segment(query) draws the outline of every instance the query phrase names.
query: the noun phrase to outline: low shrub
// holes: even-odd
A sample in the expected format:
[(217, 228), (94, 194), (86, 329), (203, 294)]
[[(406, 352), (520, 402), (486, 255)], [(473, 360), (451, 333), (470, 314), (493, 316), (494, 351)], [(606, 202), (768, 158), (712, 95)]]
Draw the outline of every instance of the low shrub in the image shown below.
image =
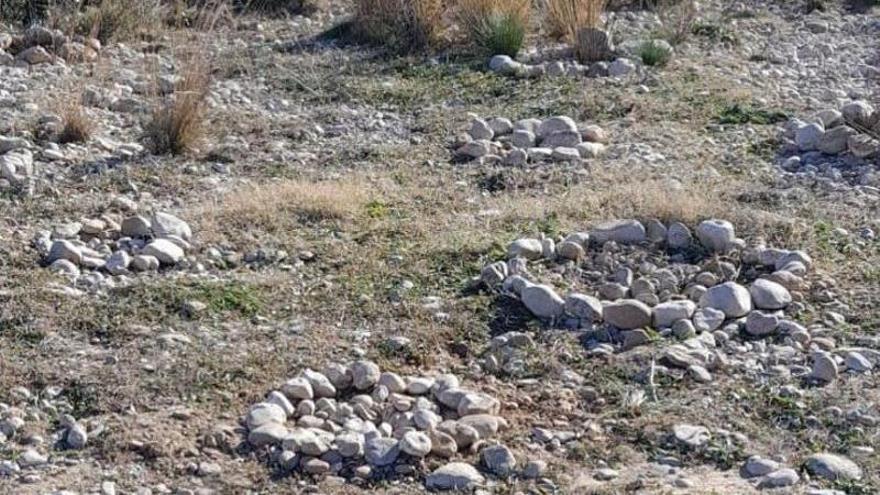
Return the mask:
[(654, 40), (644, 41), (640, 46), (638, 53), (643, 63), (648, 66), (664, 66), (668, 63), (672, 56), (672, 49), (668, 44)]

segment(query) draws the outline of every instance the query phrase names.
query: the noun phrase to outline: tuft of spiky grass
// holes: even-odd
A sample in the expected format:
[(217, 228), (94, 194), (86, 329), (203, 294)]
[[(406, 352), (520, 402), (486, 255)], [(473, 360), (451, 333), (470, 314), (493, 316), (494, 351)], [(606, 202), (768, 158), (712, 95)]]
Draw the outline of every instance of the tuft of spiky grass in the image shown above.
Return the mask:
[(642, 43), (639, 48), (638, 53), (643, 63), (648, 66), (664, 66), (668, 63), (672, 56), (672, 52), (667, 44), (653, 40), (649, 40)]
[(76, 142), (80, 143), (88, 141), (92, 136), (94, 129), (94, 123), (86, 112), (81, 103), (75, 102), (67, 105), (63, 108), (61, 116), (62, 120), (62, 128), (58, 136), (58, 142), (63, 144)]
[(478, 47), (492, 55), (501, 54), (515, 57), (522, 47), (528, 26), (530, 10), (530, 2), (526, 0), (459, 0), (456, 4), (456, 19), (470, 41)]
[(442, 22), (443, 4), (442, 0), (356, 0), (353, 34), (361, 40), (373, 44), (385, 46), (393, 51), (414, 51), (432, 46), (438, 39), (443, 26)]
[(193, 149), (204, 136), (206, 132), (206, 104), (205, 99), (211, 82), (210, 64), (205, 60), (200, 58), (188, 64), (185, 72), (176, 85), (172, 97), (166, 100), (161, 100), (157, 103), (145, 128), (146, 138), (154, 152), (160, 154), (164, 153), (181, 154)]

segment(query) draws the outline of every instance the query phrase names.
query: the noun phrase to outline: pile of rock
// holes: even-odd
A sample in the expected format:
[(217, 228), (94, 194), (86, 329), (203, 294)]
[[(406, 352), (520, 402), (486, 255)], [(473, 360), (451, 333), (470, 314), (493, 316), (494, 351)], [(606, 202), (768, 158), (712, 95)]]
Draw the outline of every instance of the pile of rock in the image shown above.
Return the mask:
[(547, 161), (580, 162), (586, 159), (597, 157), (604, 152), (607, 139), (606, 133), (601, 127), (594, 125), (579, 127), (572, 118), (565, 116), (556, 116), (541, 120), (536, 118), (524, 119), (514, 122), (502, 117), (484, 119), (474, 116), (467, 133), (459, 137), (455, 144), (456, 154), (460, 159), (471, 160), (479, 159), (482, 163), (500, 163), (512, 166), (522, 166), (530, 162), (534, 163)]
[(66, 274), (75, 279), (79, 278), (82, 270), (90, 270), (90, 278), (103, 279), (104, 275), (122, 276), (136, 272), (149, 272), (176, 265), (184, 259), (186, 251), (191, 249), (192, 230), (186, 222), (168, 213), (156, 212), (149, 216), (137, 214), (137, 204), (125, 197), (116, 197), (112, 205), (125, 213), (108, 212), (96, 218), (90, 218), (57, 226), (53, 231), (40, 230), (35, 237), (34, 244), (42, 256), (45, 264), (52, 270)]
[[(854, 101), (843, 106), (840, 110), (830, 109), (819, 112), (806, 122), (798, 119), (793, 119), (787, 123), (783, 136), (788, 140), (790, 147), (801, 153), (809, 153), (831, 155), (849, 154), (858, 159), (870, 159), (880, 157), (880, 142), (876, 137), (880, 132), (880, 111), (875, 110), (870, 104), (864, 101)], [(787, 159), (784, 168), (792, 170), (799, 168), (804, 162), (810, 162), (811, 156), (803, 157), (796, 155)]]
[[(535, 317), (573, 329), (583, 330), (592, 354), (606, 355), (650, 343), (656, 335), (677, 338), (683, 342), (666, 347), (661, 360), (670, 367), (687, 370), (697, 381), (711, 381), (709, 370), (720, 367), (726, 360), (714, 349), (727, 345), (736, 347), (735, 340), (748, 343), (761, 339), (775, 339), (813, 362), (810, 369), (797, 368), (819, 382), (833, 381), (841, 368), (863, 373), (879, 363), (880, 355), (870, 352), (871, 359), (854, 349), (834, 349), (834, 342), (819, 336), (791, 318), (806, 307), (807, 274), (813, 262), (807, 252), (748, 245), (737, 237), (730, 221), (705, 220), (693, 229), (677, 221), (667, 226), (658, 221), (619, 220), (598, 225), (589, 232), (579, 232), (557, 240), (548, 237), (518, 239), (508, 246), (508, 260), (493, 263), (483, 268), (480, 279), (487, 286), (519, 299)], [(551, 273), (572, 285), (583, 285), (562, 297), (551, 285), (532, 282), (529, 261), (536, 267), (551, 264)]]
[[(373, 362), (362, 360), (348, 365), (330, 364), (321, 372), (305, 369), (251, 408), (244, 420), (250, 446), (266, 454), (271, 464), (284, 472), (296, 471), (317, 476), (335, 476), (361, 483), (390, 477), (417, 474), (425, 458), (448, 459), (462, 452), (480, 452), (487, 471), (505, 478), (516, 468), (516, 460), (506, 447), (486, 443), (508, 424), (499, 416), (500, 402), (491, 396), (461, 387), (457, 376), (447, 374), (434, 377), (403, 377), (391, 372), (384, 372)], [(485, 478), (470, 464), (454, 462), (439, 467), (427, 476), (426, 483), (429, 489), (463, 489), (482, 484)]]
[(22, 65), (27, 66), (65, 61), (69, 63), (96, 60), (102, 44), (96, 39), (79, 36), (70, 37), (64, 34), (59, 30), (51, 30), (42, 26), (32, 26), (19, 35), (11, 35), (0, 32), (0, 65)]
[[(55, 387), (47, 387), (38, 397), (22, 386), (9, 390), (10, 404), (0, 402), (0, 478), (21, 475), (25, 480), (37, 477), (36, 472), (52, 462), (50, 456), (44, 453), (53, 447), (62, 450), (80, 450), (86, 448), (89, 439), (101, 434), (103, 426), (98, 426), (88, 431), (87, 426), (67, 413), (73, 408), (61, 395), (62, 389)], [(36, 433), (39, 424), (45, 422), (50, 418), (58, 418), (58, 425), (48, 438)]]
[(589, 65), (583, 65), (573, 60), (545, 62), (534, 64), (519, 62), (506, 55), (495, 55), (490, 59), (488, 66), (491, 71), (506, 76), (526, 78), (533, 78), (545, 76), (558, 77), (624, 77), (633, 73), (637, 70), (637, 64), (632, 60), (625, 57), (619, 57), (611, 62), (601, 61), (595, 62)]
[(3, 182), (0, 186), (7, 187), (14, 186), (19, 187), (26, 183), (34, 174), (34, 159), (33, 154), (30, 149), (30, 143), (26, 140), (22, 138), (12, 138), (0, 136), (0, 178)]

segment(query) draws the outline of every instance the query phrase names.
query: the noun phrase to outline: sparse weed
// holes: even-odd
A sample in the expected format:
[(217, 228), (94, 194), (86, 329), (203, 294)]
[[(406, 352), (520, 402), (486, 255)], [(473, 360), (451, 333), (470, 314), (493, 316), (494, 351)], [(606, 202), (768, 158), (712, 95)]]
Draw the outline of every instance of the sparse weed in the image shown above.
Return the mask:
[(62, 120), (62, 128), (58, 138), (58, 143), (87, 142), (91, 137), (94, 130), (94, 123), (83, 107), (78, 101), (65, 106), (61, 114)]
[(151, 119), (145, 127), (147, 139), (155, 153), (164, 153), (181, 154), (191, 150), (204, 138), (206, 130), (206, 108), (205, 99), (211, 80), (209, 64), (200, 58), (187, 64), (187, 69), (176, 86), (174, 93), (170, 99), (158, 102), (152, 112)]
[(698, 8), (695, 0), (658, 0), (653, 8), (657, 13), (663, 26), (660, 31), (661, 36), (673, 45), (677, 45), (683, 42), (692, 34), (693, 28), (698, 16)]
[(784, 112), (773, 110), (766, 110), (736, 103), (723, 108), (718, 116), (717, 120), (719, 124), (732, 125), (743, 125), (747, 124), (768, 125), (774, 124), (785, 121), (789, 118)]

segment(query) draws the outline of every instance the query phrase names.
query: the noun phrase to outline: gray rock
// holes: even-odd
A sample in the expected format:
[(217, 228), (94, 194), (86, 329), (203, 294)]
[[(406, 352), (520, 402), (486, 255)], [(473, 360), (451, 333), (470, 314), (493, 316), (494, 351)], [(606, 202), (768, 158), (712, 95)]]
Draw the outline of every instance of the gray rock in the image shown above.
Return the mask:
[(679, 222), (673, 222), (669, 227), (666, 238), (667, 245), (673, 249), (686, 249), (690, 247), (693, 240), (693, 236), (689, 228), (685, 225)]
[(538, 318), (556, 318), (563, 314), (565, 306), (565, 301), (550, 287), (546, 285), (531, 285), (522, 289), (520, 296), (524, 305)]
[(486, 121), (480, 118), (476, 118), (471, 122), (471, 126), (467, 133), (475, 140), (491, 140), (494, 136), (494, 132)]
[(753, 303), (756, 308), (774, 310), (783, 309), (789, 305), (792, 300), (792, 296), (786, 288), (779, 284), (766, 279), (758, 279), (750, 286), (749, 290)]
[(628, 330), (647, 327), (651, 326), (652, 312), (650, 307), (640, 301), (631, 299), (617, 301), (604, 306), (603, 311), (604, 320), (608, 323), (622, 330)]
[(490, 154), (492, 150), (492, 143), (487, 140), (477, 140), (466, 143), (457, 149), (457, 153), (460, 155), (471, 158), (479, 158)]
[(838, 372), (838, 366), (833, 356), (826, 352), (819, 351), (812, 354), (812, 360), (811, 377), (822, 382), (830, 382), (837, 378)]
[(830, 154), (837, 154), (845, 152), (848, 148), (849, 138), (858, 133), (853, 129), (846, 126), (839, 126), (826, 131), (822, 136), (817, 145), (817, 149), (823, 153)]
[(609, 77), (623, 77), (632, 73), (636, 70), (636, 64), (627, 58), (620, 57), (609, 64), (607, 69)]
[(780, 320), (778, 316), (774, 314), (761, 311), (751, 311), (746, 318), (746, 330), (748, 334), (757, 337), (764, 337), (773, 333), (777, 330)]
[(822, 123), (811, 123), (797, 129), (795, 136), (795, 142), (801, 151), (812, 151), (818, 149), (819, 144), (825, 131), (821, 124)]
[(141, 254), (133, 257), (130, 265), (134, 270), (142, 272), (159, 270), (160, 264), (159, 260), (156, 257)]
[(65, 437), (66, 446), (70, 449), (77, 450), (83, 449), (85, 447), (88, 440), (88, 435), (85, 429), (79, 423), (75, 423), (68, 428)]
[(400, 452), (399, 442), (392, 438), (373, 437), (366, 441), (364, 451), (366, 460), (371, 466), (378, 467), (383, 467), (393, 464), (399, 456)]
[(807, 471), (813, 475), (832, 481), (851, 481), (861, 479), (863, 475), (862, 470), (856, 463), (845, 457), (830, 453), (818, 453), (810, 456), (805, 460), (805, 467)]
[(798, 473), (794, 470), (789, 468), (783, 468), (769, 473), (759, 480), (757, 487), (760, 489), (771, 489), (792, 486), (798, 483), (800, 480)]
[(537, 129), (536, 134), (538, 138), (543, 139), (554, 133), (565, 131), (577, 132), (577, 125), (572, 118), (565, 116), (555, 116), (543, 120)]
[(556, 161), (569, 162), (578, 162), (581, 158), (580, 153), (577, 149), (569, 147), (555, 147), (552, 151), (551, 158)]
[(700, 299), (699, 305), (703, 308), (713, 308), (721, 311), (729, 318), (737, 318), (747, 315), (752, 308), (751, 298), (748, 290), (744, 287), (734, 282), (726, 282), (707, 289)]
[(635, 244), (645, 242), (647, 239), (646, 231), (642, 223), (636, 220), (616, 220), (599, 224), (590, 231), (590, 238), (594, 243), (603, 244), (612, 241), (622, 244)]
[(426, 456), (432, 451), (432, 442), (428, 435), (424, 433), (416, 431), (409, 431), (403, 435), (400, 441), (400, 449), (405, 453), (415, 457), (421, 458)]
[(517, 464), (516, 458), (511, 450), (503, 445), (495, 445), (483, 449), (481, 452), (481, 461), (488, 471), (501, 478), (507, 478), (515, 472)]
[(658, 304), (653, 309), (653, 325), (657, 328), (665, 328), (670, 327), (677, 321), (685, 319), (690, 319), (696, 310), (696, 304), (688, 300), (675, 300)]
[(570, 130), (555, 131), (541, 139), (541, 146), (552, 148), (561, 147), (573, 148), (581, 143), (581, 136), (579, 132)]
[(490, 70), (503, 75), (520, 75), (524, 70), (524, 65), (515, 61), (510, 57), (506, 55), (495, 55), (490, 60), (488, 64)]
[(686, 424), (677, 424), (673, 426), (673, 434), (676, 440), (687, 447), (698, 448), (707, 444), (711, 438), (711, 436), (708, 429), (702, 426)]
[(246, 424), (250, 430), (252, 430), (264, 425), (272, 423), (282, 425), (287, 421), (287, 415), (282, 408), (275, 404), (265, 402), (261, 402), (251, 407), (245, 419)]
[(696, 235), (703, 246), (711, 251), (720, 252), (725, 252), (731, 248), (735, 240), (735, 233), (733, 225), (726, 220), (710, 219), (702, 222), (697, 226)]
[(380, 377), (380, 370), (377, 364), (370, 361), (361, 360), (351, 364), (351, 370), (353, 385), (357, 390), (366, 390), (377, 384)]
[(126, 251), (120, 250), (113, 253), (107, 260), (105, 267), (110, 274), (117, 275), (128, 273), (128, 268), (131, 263), (131, 256)]
[(461, 462), (452, 462), (436, 469), (426, 477), (426, 487), (430, 490), (438, 490), (442, 491), (453, 490), (471, 490), (484, 483), (485, 479), (474, 467), (469, 464)]
[(517, 148), (530, 148), (535, 146), (536, 142), (536, 135), (531, 131), (523, 129), (517, 129), (511, 134), (510, 143)]
[(577, 293), (572, 293), (566, 296), (564, 305), (566, 313), (581, 319), (593, 322), (597, 322), (603, 320), (603, 307), (600, 301), (596, 298), (588, 295)]
[(297, 377), (289, 380), (283, 385), (281, 389), (284, 394), (288, 397), (295, 400), (309, 400), (314, 398), (314, 391), (311, 384), (307, 378), (303, 377)]
[(192, 233), (188, 224), (184, 221), (173, 215), (167, 213), (157, 212), (152, 215), (151, 222), (153, 233), (158, 237), (162, 237), (175, 236), (188, 241), (192, 238)]
[(711, 332), (721, 327), (726, 317), (723, 311), (712, 308), (702, 308), (697, 310), (696, 310), (693, 316), (693, 321), (695, 328), (699, 332)]
[(124, 218), (121, 225), (121, 231), (124, 236), (136, 238), (148, 237), (152, 232), (152, 224), (148, 218), (138, 215), (137, 215)]
[(576, 145), (575, 148), (583, 159), (597, 158), (603, 154), (607, 146), (601, 143), (587, 142), (586, 143), (582, 142), (582, 143)]
[(766, 459), (756, 455), (754, 455), (749, 457), (743, 467), (742, 471), (744, 476), (749, 478), (754, 477), (763, 476), (775, 471), (779, 468), (779, 463), (770, 459)]
[(52, 244), (48, 255), (46, 261), (50, 263), (62, 259), (78, 265), (82, 262), (83, 258), (82, 250), (71, 242), (66, 240), (55, 240)]
[(873, 369), (873, 364), (865, 356), (858, 352), (851, 351), (846, 353), (844, 363), (847, 369), (860, 373), (869, 371)]
[(623, 339), (622, 350), (626, 351), (645, 344), (649, 343), (651, 339), (646, 330), (642, 329), (634, 329), (636, 330), (625, 331), (621, 332)]
[(540, 259), (543, 255), (543, 245), (539, 239), (523, 238), (521, 239), (517, 239), (508, 246), (507, 251), (508, 258), (512, 258), (521, 257), (530, 260), (535, 260)]
[(859, 100), (860, 101), (854, 101), (843, 106), (840, 111), (844, 119), (848, 122), (853, 123), (865, 127), (870, 127), (871, 121), (871, 116), (874, 112), (873, 107), (868, 102)]
[(173, 242), (167, 239), (155, 239), (142, 249), (141, 254), (147, 256), (151, 256), (157, 259), (161, 264), (170, 265), (176, 264), (183, 259), (184, 255), (183, 249)]
[(513, 123), (507, 118), (496, 117), (487, 121), (490, 128), (493, 132), (495, 136), (501, 136), (509, 134), (513, 131)]

